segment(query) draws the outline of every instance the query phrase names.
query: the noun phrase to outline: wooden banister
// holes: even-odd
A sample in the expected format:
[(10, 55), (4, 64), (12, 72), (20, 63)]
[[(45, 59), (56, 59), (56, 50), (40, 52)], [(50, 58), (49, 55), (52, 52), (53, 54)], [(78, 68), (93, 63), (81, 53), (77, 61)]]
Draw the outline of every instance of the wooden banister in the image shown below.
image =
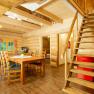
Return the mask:
[(67, 37), (65, 46), (63, 55), (64, 55), (68, 47), (68, 43), (70, 38), (73, 31), (73, 28), (75, 24), (77, 17), (78, 13), (77, 11), (72, 22), (69, 33), (68, 32), (68, 37)]
[(68, 72), (68, 65), (67, 62), (68, 64), (67, 60), (68, 58), (67, 57), (67, 53), (68, 45), (72, 32), (73, 34), (73, 29), (77, 18), (78, 12), (76, 12), (76, 13), (73, 20), (71, 25), (70, 30), (67, 37), (65, 46), (64, 50), (63, 57), (65, 57), (65, 79), (66, 81), (68, 74), (67, 76)]

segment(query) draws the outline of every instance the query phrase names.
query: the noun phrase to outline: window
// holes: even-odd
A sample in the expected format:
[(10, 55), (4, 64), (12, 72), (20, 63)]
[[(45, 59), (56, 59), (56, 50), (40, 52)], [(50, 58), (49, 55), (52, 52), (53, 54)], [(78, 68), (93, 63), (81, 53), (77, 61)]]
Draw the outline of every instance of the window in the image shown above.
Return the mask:
[(12, 42), (8, 42), (8, 51), (13, 51), (14, 49), (14, 43)]
[(2, 50), (5, 51), (6, 51), (6, 42), (3, 42), (2, 45)]
[(2, 51), (2, 42), (0, 42), (0, 51)]
[(13, 51), (15, 49), (14, 44), (14, 42), (0, 42), (0, 51), (4, 51), (8, 50), (9, 51)]
[(6, 51), (6, 42), (0, 42), (0, 51)]

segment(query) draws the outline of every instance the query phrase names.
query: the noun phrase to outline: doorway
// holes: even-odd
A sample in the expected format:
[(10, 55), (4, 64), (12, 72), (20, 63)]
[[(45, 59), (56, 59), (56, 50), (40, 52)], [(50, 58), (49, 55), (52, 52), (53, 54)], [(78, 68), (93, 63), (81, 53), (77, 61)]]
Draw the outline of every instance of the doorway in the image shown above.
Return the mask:
[(50, 61), (50, 37), (48, 36), (44, 36), (42, 39), (43, 43), (42, 41), (43, 45), (42, 43), (43, 47), (42, 45), (42, 51), (46, 52), (45, 53), (45, 57), (48, 62)]
[[(65, 63), (65, 59), (63, 55), (64, 55), (65, 45), (66, 47), (66, 42), (68, 35), (68, 33), (62, 33), (60, 34), (59, 35), (59, 64), (64, 64)], [(71, 54), (70, 44), (70, 40), (69, 43), (67, 51), (67, 56), (68, 54), (67, 58), (67, 62), (70, 62), (71, 60), (71, 56), (70, 58)]]

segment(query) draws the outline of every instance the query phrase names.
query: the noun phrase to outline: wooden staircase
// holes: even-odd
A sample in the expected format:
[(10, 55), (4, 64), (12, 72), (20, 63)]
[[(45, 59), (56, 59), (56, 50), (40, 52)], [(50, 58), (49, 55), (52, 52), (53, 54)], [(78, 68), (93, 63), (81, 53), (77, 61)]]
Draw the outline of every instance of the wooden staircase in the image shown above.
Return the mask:
[[(81, 74), (94, 77), (94, 71), (90, 71), (82, 70), (77, 69), (78, 66), (83, 66), (85, 68), (93, 68), (94, 70), (94, 62), (87, 62), (89, 63), (84, 62), (80, 62), (76, 60), (76, 57), (79, 56), (83, 56), (94, 57), (94, 14), (89, 14), (84, 17), (82, 25), (79, 33), (78, 34), (78, 38), (76, 44), (76, 46), (74, 50), (74, 54), (72, 58), (72, 64), (71, 62), (69, 72), (67, 78), (65, 82), (65, 86), (63, 90), (65, 92), (69, 94), (94, 94), (94, 92), (92, 93), (86, 91), (80, 88), (80, 89), (75, 87), (75, 85), (78, 85), (79, 87), (81, 86), (85, 88), (94, 89), (94, 82), (88, 81), (83, 79), (77, 78), (77, 74)], [(74, 86), (71, 84), (75, 84)]]

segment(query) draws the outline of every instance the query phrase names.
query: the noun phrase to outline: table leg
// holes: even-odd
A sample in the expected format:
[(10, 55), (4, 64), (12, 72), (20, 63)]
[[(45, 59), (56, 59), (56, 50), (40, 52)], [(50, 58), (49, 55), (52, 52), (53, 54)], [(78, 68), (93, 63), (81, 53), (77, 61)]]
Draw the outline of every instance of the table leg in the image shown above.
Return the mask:
[(45, 61), (44, 60), (40, 61), (42, 62), (42, 76), (45, 76)]
[(24, 83), (25, 77), (24, 66), (23, 61), (21, 64), (21, 81), (23, 85)]

